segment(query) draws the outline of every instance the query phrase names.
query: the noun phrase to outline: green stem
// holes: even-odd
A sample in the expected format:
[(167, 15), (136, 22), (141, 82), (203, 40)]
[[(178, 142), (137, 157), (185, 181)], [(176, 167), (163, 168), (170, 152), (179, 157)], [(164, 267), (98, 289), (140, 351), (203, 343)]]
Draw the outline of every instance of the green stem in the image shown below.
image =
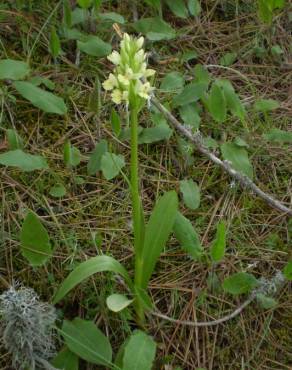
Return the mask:
[[(142, 250), (143, 246), (142, 229), (142, 213), (139, 192), (138, 162), (138, 109), (135, 105), (131, 107), (130, 114), (131, 140), (131, 186), (132, 208), (132, 212), (134, 235), (135, 263), (135, 284), (137, 288), (141, 288), (142, 272)], [(141, 325), (144, 320), (144, 311), (143, 307), (139, 298), (136, 298), (135, 308), (137, 316), (138, 321)]]

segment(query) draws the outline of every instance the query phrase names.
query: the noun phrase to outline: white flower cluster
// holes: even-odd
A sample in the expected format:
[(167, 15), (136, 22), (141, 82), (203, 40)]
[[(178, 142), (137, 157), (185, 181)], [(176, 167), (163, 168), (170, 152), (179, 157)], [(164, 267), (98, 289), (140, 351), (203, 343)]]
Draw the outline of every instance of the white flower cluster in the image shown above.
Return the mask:
[(146, 54), (143, 49), (144, 39), (143, 37), (135, 38), (125, 33), (120, 43), (120, 52), (114, 51), (107, 57), (115, 66), (113, 73), (110, 73), (109, 78), (103, 82), (103, 87), (105, 90), (112, 91), (111, 96), (114, 103), (119, 104), (123, 102), (129, 104), (131, 97), (139, 97), (143, 99), (150, 100), (151, 92), (154, 90), (147, 78), (155, 74), (155, 70), (151, 69), (147, 69)]

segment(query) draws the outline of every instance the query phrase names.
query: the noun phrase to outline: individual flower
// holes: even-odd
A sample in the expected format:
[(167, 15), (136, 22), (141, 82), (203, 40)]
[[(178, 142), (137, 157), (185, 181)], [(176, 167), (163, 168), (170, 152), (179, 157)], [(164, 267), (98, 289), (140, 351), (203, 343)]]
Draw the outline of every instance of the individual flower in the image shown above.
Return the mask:
[(111, 96), (114, 103), (119, 104), (123, 103), (129, 104), (131, 99), (138, 99), (149, 100), (154, 89), (148, 80), (148, 78), (153, 76), (156, 70), (147, 68), (147, 55), (143, 49), (144, 39), (143, 37), (135, 38), (125, 33), (120, 43), (120, 52), (114, 51), (107, 57), (115, 66), (113, 73), (110, 73), (108, 79), (103, 82), (103, 88), (108, 91), (112, 91)]

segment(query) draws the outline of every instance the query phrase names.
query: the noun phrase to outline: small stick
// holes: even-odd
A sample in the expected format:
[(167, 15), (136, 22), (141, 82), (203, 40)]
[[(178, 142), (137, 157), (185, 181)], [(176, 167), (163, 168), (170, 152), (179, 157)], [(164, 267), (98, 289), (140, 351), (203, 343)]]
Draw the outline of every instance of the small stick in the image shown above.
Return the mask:
[(247, 306), (255, 299), (255, 295), (251, 295), (246, 301), (235, 310), (231, 313), (221, 318), (216, 320), (203, 322), (193, 321), (175, 319), (156, 311), (150, 311), (149, 313), (154, 316), (158, 317), (167, 321), (181, 325), (196, 327), (202, 327), (215, 326), (223, 323), (229, 320), (230, 320), (240, 314), (244, 309)]
[(208, 149), (203, 143), (202, 137), (200, 132), (193, 134), (188, 128), (183, 125), (161, 104), (156, 97), (152, 96), (151, 100), (153, 104), (165, 117), (169, 121), (171, 125), (190, 141), (196, 145), (197, 150), (203, 154), (207, 157), (214, 163), (221, 167), (225, 172), (238, 181), (243, 188), (250, 189), (253, 193), (257, 195), (261, 198), (270, 206), (285, 214), (292, 216), (292, 210), (284, 205), (279, 201), (272, 196), (266, 193), (257, 186), (250, 178), (243, 174), (237, 171), (231, 166), (229, 161), (223, 161), (210, 151)]

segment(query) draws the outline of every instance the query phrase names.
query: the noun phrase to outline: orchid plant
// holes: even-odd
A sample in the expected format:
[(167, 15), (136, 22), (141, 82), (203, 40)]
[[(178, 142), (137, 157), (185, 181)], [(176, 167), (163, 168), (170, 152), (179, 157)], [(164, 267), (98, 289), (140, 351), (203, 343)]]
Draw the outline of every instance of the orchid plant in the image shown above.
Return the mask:
[(107, 57), (114, 65), (114, 70), (103, 83), (104, 90), (111, 92), (111, 99), (115, 104), (124, 105), (129, 115), (131, 135), (131, 147), (130, 186), (132, 205), (133, 231), (134, 237), (135, 272), (133, 281), (125, 268), (114, 258), (105, 255), (94, 257), (82, 263), (65, 279), (55, 296), (54, 303), (58, 302), (73, 288), (79, 283), (93, 274), (102, 271), (111, 271), (122, 276), (129, 289), (131, 295), (130, 299), (120, 294), (115, 294), (109, 297), (107, 301), (109, 308), (116, 312), (123, 309), (133, 303), (136, 314), (137, 322), (142, 326), (145, 318), (145, 310), (151, 307), (151, 301), (147, 293), (148, 284), (154, 270), (157, 261), (171, 233), (178, 212), (178, 199), (175, 191), (169, 191), (158, 199), (147, 224), (145, 224), (143, 208), (140, 196), (139, 186), (138, 137), (138, 121), (139, 113), (146, 103), (150, 101), (154, 88), (148, 79), (155, 74), (155, 70), (147, 68), (147, 55), (143, 49), (144, 37), (136, 38), (125, 33), (120, 43), (120, 51), (114, 51)]

